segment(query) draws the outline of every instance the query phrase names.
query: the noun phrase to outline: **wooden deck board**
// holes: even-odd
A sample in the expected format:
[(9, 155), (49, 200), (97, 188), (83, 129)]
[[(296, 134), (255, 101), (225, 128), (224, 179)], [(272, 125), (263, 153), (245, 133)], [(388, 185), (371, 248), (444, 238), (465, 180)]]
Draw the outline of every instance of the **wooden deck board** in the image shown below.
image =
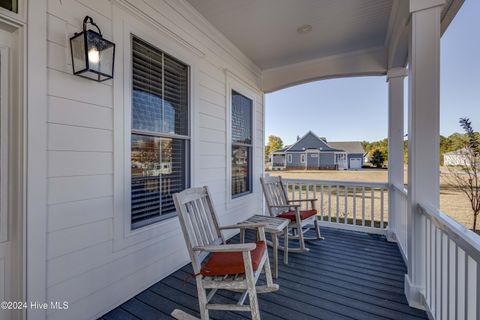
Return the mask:
[[(406, 268), (395, 243), (390, 243), (382, 236), (328, 228), (321, 228), (325, 241), (309, 242), (307, 246), (312, 250), (306, 254), (289, 254), (289, 265), (279, 264), (279, 278), (276, 282), (280, 285), (280, 290), (275, 293), (258, 295), (262, 319), (380, 319), (427, 319), (426, 312), (409, 307), (404, 294), (404, 285), (403, 281)], [(176, 308), (198, 317), (198, 305), (194, 280), (191, 276), (192, 270), (189, 264), (146, 290), (101, 318), (106, 320), (125, 319), (170, 319), (169, 314)], [(235, 312), (211, 311), (211, 319), (249, 319), (249, 313)], [(234, 302), (238, 294), (225, 291), (216, 295), (215, 302), (222, 303)], [(251, 235), (247, 235), (247, 239), (251, 240)], [(293, 240), (290, 245), (295, 247)]]

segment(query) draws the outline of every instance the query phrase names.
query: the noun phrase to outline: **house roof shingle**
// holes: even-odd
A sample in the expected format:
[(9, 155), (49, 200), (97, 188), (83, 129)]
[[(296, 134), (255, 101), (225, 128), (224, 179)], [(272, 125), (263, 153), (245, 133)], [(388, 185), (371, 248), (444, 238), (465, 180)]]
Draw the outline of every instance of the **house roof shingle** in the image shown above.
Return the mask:
[(348, 153), (359, 153), (364, 154), (365, 152), (361, 142), (359, 141), (327, 142), (325, 138), (321, 138), (316, 135), (311, 131), (310, 131), (298, 140), (291, 146), (287, 146), (281, 149), (273, 151), (274, 153), (291, 152), (303, 152), (308, 149), (317, 149), (323, 151), (344, 151)]
[(361, 142), (359, 141), (344, 141), (340, 142), (328, 142), (329, 145), (333, 148), (343, 150), (349, 153), (365, 153), (364, 149)]

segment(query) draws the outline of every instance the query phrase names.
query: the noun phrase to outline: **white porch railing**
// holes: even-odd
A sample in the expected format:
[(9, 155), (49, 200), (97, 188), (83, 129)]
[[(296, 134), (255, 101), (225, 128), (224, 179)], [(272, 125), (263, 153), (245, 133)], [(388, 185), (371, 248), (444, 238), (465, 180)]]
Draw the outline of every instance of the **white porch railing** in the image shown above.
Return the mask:
[(407, 229), (408, 199), (408, 195), (407, 191), (404, 187), (400, 187), (393, 184), (390, 187), (390, 199), (389, 197), (391, 215), (390, 213), (389, 218), (389, 227), (390, 235), (394, 237), (398, 244), (400, 250), (403, 256), (404, 260), (406, 264), (409, 256), (407, 250), (408, 246), (407, 245), (408, 236)]
[[(419, 206), (419, 213), (422, 217), (421, 229), (414, 245), (419, 246), (424, 254), (421, 258), (411, 261), (422, 270), (424, 277), (420, 292), (423, 297), (423, 304), (433, 319), (469, 319), (480, 320), (480, 238), (455, 221), (438, 210), (427, 206)], [(403, 187), (381, 183), (288, 179), (283, 179), (290, 199), (317, 198), (316, 207), (319, 213), (321, 224), (326, 226), (387, 235), (396, 240), (407, 266), (411, 255), (408, 251), (407, 241), (414, 235), (407, 233), (409, 211), (407, 190)], [(309, 209), (310, 202), (302, 202), (302, 209)]]
[(421, 262), (425, 271), (424, 292), (423, 292), (426, 306), (434, 319), (480, 319), (480, 242), (477, 236), (449, 217), (437, 210), (426, 206), (420, 206), (419, 211), (423, 215), (422, 224), (424, 236), (417, 245), (423, 245), (425, 256)]
[[(344, 181), (310, 180), (296, 179), (283, 179), (290, 199), (298, 199), (317, 198), (316, 207), (319, 213), (321, 224), (326, 226), (380, 234), (385, 234), (388, 223), (388, 210), (387, 206), (388, 196), (388, 183), (376, 183)], [(302, 209), (309, 209), (310, 202), (302, 202)]]

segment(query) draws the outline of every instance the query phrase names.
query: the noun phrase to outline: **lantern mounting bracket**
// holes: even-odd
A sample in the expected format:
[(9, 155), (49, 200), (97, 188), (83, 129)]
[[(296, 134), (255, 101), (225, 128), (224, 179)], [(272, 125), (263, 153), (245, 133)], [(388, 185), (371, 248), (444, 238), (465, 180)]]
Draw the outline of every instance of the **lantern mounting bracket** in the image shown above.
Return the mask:
[[(101, 35), (99, 36), (103, 36), (101, 31), (97, 24), (96, 24), (90, 16), (85, 16), (85, 18), (83, 20), (83, 30), (84, 32), (87, 31), (87, 25), (88, 23), (93, 26), (97, 28), (98, 32)], [(77, 34), (79, 33), (74, 33)]]

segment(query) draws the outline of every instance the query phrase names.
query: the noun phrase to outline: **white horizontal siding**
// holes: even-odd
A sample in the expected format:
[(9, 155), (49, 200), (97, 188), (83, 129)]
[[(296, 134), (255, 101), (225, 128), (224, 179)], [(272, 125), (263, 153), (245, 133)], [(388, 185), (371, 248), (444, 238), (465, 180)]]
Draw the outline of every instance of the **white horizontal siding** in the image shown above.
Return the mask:
[(52, 232), (63, 229), (81, 225), (113, 217), (113, 199), (110, 195), (106, 197), (97, 198), (57, 204), (49, 206), (48, 232)]
[(49, 187), (49, 196), (48, 203), (51, 204), (90, 199), (108, 196), (112, 196), (113, 193), (112, 188), (112, 175), (93, 175), (91, 176), (83, 176), (59, 177), (49, 178), (48, 189)]
[(220, 107), (224, 107), (225, 105), (225, 92), (223, 92), (223, 94), (216, 91), (209, 87), (205, 87), (204, 85), (200, 84), (199, 88), (201, 99), (202, 99), (216, 105)]
[[(47, 293), (48, 300), (70, 301), (68, 311), (48, 311), (49, 319), (92, 319), (101, 315), (167, 275), (188, 261), (187, 255), (178, 223), (166, 233), (147, 238), (141, 232), (144, 242), (133, 241), (123, 248), (116, 248), (114, 224), (115, 218), (114, 205), (117, 200), (114, 195), (114, 161), (115, 157), (114, 134), (123, 134), (123, 127), (114, 127), (115, 106), (113, 97), (115, 86), (124, 84), (111, 81), (98, 83), (73, 76), (68, 39), (73, 33), (80, 30), (84, 16), (90, 15), (100, 27), (106, 38), (113, 39), (112, 2), (108, 0), (49, 0), (47, 21), (48, 79), (48, 168)], [(261, 83), (251, 64), (228, 44), (216, 39), (202, 23), (192, 26), (196, 20), (187, 12), (180, 13), (183, 3), (174, 8), (169, 0), (135, 1), (139, 9), (149, 8), (150, 14), (158, 16), (158, 20), (184, 41), (205, 53), (196, 66), (195, 89), (197, 100), (193, 101), (197, 115), (193, 124), (197, 137), (191, 136), (196, 154), (192, 168), (196, 168), (194, 185), (208, 185), (222, 223), (232, 223), (259, 211), (261, 207), (261, 193), (234, 200), (230, 207), (226, 203), (227, 195), (226, 167), (231, 155), (226, 155), (226, 91), (226, 68), (251, 85)], [(263, 122), (262, 95), (257, 94), (256, 121), (255, 172), (260, 173), (262, 168)], [(117, 54), (124, 50), (117, 41)], [(152, 32), (160, 31), (152, 27)]]
[[(116, 282), (120, 281), (133, 273), (140, 272), (146, 265), (150, 265), (178, 251), (182, 250), (186, 251), (186, 249), (176, 244), (183, 242), (183, 236), (179, 234), (176, 236), (165, 239), (160, 243), (148, 246), (142, 249), (130, 254), (114, 260), (99, 267), (51, 287), (48, 294), (49, 301), (64, 301), (60, 299), (68, 301), (76, 301), (82, 298), (87, 294), (91, 294)], [(157, 252), (162, 252), (161, 256)]]
[(200, 128), (205, 128), (212, 129), (225, 132), (225, 120), (221, 119), (208, 115), (204, 113), (200, 113), (199, 118), (199, 124)]
[(79, 81), (77, 76), (51, 69), (49, 69), (48, 78), (49, 95), (87, 103), (100, 106), (111, 107), (113, 106), (112, 97), (111, 86), (104, 83), (99, 83), (92, 81)]
[(225, 157), (224, 155), (200, 155), (198, 159), (200, 163), (199, 167), (200, 169), (219, 168), (226, 168)]
[(214, 142), (216, 143), (208, 142), (201, 142), (199, 143), (200, 155), (225, 155), (225, 144), (218, 142), (220, 143)]
[[(201, 141), (205, 142), (209, 142), (220, 143), (224, 144), (226, 140), (225, 131), (221, 130), (217, 130), (209, 128), (205, 128), (201, 127), (199, 131), (200, 137), (201, 137)], [(203, 164), (204, 163), (200, 164), (203, 165)]]
[(64, 151), (52, 151), (49, 153), (48, 172), (48, 177), (62, 177), (82, 175), (101, 175), (112, 174), (112, 163), (113, 161), (111, 152), (98, 152)]
[(223, 106), (218, 105), (211, 103), (207, 100), (201, 99), (201, 104), (202, 106), (201, 113), (204, 114), (221, 119), (225, 120), (225, 110)]
[[(155, 279), (161, 279), (168, 275), (177, 269), (179, 264), (184, 261), (186, 252), (179, 250), (168, 256), (163, 256), (163, 258), (150, 265), (146, 265), (141, 269), (118, 281), (114, 282), (107, 286), (69, 305), (68, 314), (70, 319), (85, 319), (89, 318), (93, 319), (104, 314), (106, 310), (108, 310), (124, 302), (131, 297), (152, 285), (158, 280)], [(49, 315), (49, 320), (65, 320), (65, 312), (60, 311)], [(112, 273), (119, 268), (116, 265)], [(87, 312), (94, 316), (86, 316)]]
[(50, 97), (49, 100), (48, 113), (49, 111), (48, 120), (51, 123), (63, 124), (110, 130), (112, 129), (113, 112), (111, 108), (98, 106), (67, 99), (55, 97)]
[(73, 126), (60, 124), (49, 124), (48, 129), (48, 140), (49, 150), (78, 151), (90, 151), (111, 152), (113, 149), (113, 139), (111, 130), (106, 130)]
[(78, 250), (97, 244), (104, 242), (112, 238), (112, 219), (106, 219), (97, 222), (81, 225), (66, 229), (59, 230), (48, 234), (48, 241), (49, 245), (47, 255), (48, 259), (54, 258)]

